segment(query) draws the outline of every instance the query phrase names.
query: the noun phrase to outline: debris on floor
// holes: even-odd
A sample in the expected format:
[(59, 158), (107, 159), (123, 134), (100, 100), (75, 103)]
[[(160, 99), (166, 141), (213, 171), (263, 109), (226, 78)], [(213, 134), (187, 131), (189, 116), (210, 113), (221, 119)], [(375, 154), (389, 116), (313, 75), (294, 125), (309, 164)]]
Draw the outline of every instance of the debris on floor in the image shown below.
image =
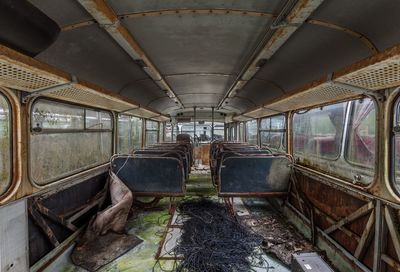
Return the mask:
[(112, 232), (106, 234), (101, 236), (97, 239), (84, 244), (84, 245), (76, 247), (71, 255), (71, 258), (74, 264), (79, 266), (89, 271), (96, 271), (100, 268), (107, 264), (116, 259), (136, 246), (143, 241), (134, 235), (124, 234), (119, 234)]
[(133, 197), (129, 189), (114, 173), (110, 172), (109, 184), (111, 199), (111, 205), (104, 210), (98, 213), (90, 221), (83, 236), (74, 249), (71, 256), (73, 263), (90, 271), (94, 271), (107, 264), (142, 242), (143, 241), (134, 235), (124, 234), (126, 222), (132, 205)]
[(272, 254), (282, 262), (289, 266), (291, 266), (292, 254), (299, 252), (307, 252), (315, 250), (311, 243), (301, 236), (293, 226), (278, 214), (274, 213), (269, 213), (262, 216), (251, 214), (240, 217), (241, 222), (252, 229), (256, 233), (263, 237), (263, 249), (268, 254)]
[(237, 222), (235, 218), (230, 215), (225, 206), (215, 201), (201, 198), (195, 200), (185, 201), (179, 205), (178, 210), (180, 214), (184, 219), (182, 232), (178, 243), (173, 252), (178, 256), (182, 256), (182, 260), (178, 261), (176, 271), (183, 271), (200, 272), (207, 271), (211, 272), (216, 271), (252, 271), (254, 267), (268, 269), (268, 262), (264, 259), (264, 255), (261, 249), (262, 241), (262, 237), (256, 234)]

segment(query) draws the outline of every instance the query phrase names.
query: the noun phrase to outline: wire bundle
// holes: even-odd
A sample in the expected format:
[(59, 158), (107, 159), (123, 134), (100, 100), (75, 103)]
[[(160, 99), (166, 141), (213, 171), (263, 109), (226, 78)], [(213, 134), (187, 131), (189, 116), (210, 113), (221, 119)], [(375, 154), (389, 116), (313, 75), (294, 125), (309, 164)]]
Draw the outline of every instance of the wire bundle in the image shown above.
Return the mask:
[(254, 271), (255, 267), (266, 268), (262, 271), (268, 271), (268, 263), (264, 260), (262, 251), (259, 249), (263, 241), (262, 237), (252, 232), (241, 225), (231, 216), (223, 205), (206, 199), (202, 199), (184, 202), (178, 206), (179, 212), (185, 219), (181, 237), (179, 243), (173, 250), (176, 255), (183, 256), (183, 260), (177, 265), (176, 271), (205, 272), (225, 272)]

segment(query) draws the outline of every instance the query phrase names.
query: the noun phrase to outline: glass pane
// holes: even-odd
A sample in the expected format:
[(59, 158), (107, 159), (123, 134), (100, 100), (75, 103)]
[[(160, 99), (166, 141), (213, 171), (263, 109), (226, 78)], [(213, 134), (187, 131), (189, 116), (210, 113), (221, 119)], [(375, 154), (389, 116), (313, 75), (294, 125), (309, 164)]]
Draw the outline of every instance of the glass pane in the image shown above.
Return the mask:
[(268, 130), (270, 129), (271, 119), (272, 118), (263, 118), (265, 119), (261, 119), (260, 125), (260, 129), (264, 130)]
[(281, 115), (277, 116), (275, 116), (270, 118), (271, 120), (271, 125), (270, 129), (273, 130), (278, 130), (285, 129), (285, 116)]
[(149, 120), (146, 120), (146, 130), (158, 130), (158, 122)]
[(90, 110), (86, 110), (86, 129), (103, 129), (107, 130), (112, 129), (112, 121), (111, 114), (107, 112), (102, 111)]
[(153, 144), (157, 143), (158, 132), (156, 131), (146, 131), (146, 146), (149, 146)]
[(224, 138), (224, 123), (220, 122), (215, 122), (214, 125), (214, 139), (217, 140), (223, 140)]
[(48, 184), (56, 180), (87, 169), (100, 164), (108, 162), (112, 154), (112, 132), (80, 132), (78, 133), (64, 133), (42, 134), (35, 134), (31, 135), (30, 150), (30, 175), (34, 182), (40, 185)]
[(0, 195), (2, 194), (10, 187), (11, 183), (11, 143), (10, 110), (9, 105), (4, 96), (0, 92)]
[(247, 142), (251, 144), (257, 144), (257, 120), (253, 120), (246, 122), (246, 128), (247, 138)]
[(351, 162), (372, 168), (374, 168), (375, 160), (375, 137), (376, 133), (375, 128), (376, 122), (375, 109), (375, 105), (373, 101), (369, 99), (363, 99), (365, 100), (351, 102), (353, 103), (353, 110), (350, 129), (348, 150), (347, 155), (347, 159)]
[(334, 159), (339, 156), (340, 146), (341, 145), (347, 101), (346, 103), (331, 105), (321, 108), (312, 109), (305, 113), (298, 113), (294, 115), (293, 121), (294, 143), (294, 154), (301, 154), (304, 156), (314, 156)]
[(165, 142), (172, 142), (173, 140), (174, 126), (171, 124), (166, 124), (165, 129)]
[(163, 142), (164, 128), (164, 123), (160, 123), (159, 136), (159, 141), (162, 142)]
[(142, 120), (143, 119), (127, 115), (118, 115), (118, 153), (123, 154), (127, 154), (131, 153), (135, 149), (140, 149), (142, 144)]
[(84, 129), (84, 110), (83, 108), (58, 102), (45, 100), (40, 100), (33, 105), (31, 117), (31, 122), (32, 130), (41, 132), (41, 129)]

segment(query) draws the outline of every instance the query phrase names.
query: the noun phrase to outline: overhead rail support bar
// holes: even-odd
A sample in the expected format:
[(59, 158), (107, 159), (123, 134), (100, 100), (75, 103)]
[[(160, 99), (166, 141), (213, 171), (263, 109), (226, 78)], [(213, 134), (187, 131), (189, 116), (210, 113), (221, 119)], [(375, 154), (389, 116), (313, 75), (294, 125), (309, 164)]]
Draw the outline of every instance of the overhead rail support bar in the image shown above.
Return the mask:
[(223, 98), (219, 103), (217, 109), (220, 109), (226, 99), (235, 96), (247, 83), (251, 79), (283, 45), (307, 19), (322, 3), (325, 0), (300, 0), (296, 1), (288, 0), (287, 2), (266, 33), (262, 41), (246, 64), (237, 78)]
[(47, 87), (41, 89), (35, 90), (26, 95), (22, 97), (22, 103), (26, 103), (28, 102), (30, 98), (48, 94), (62, 90), (73, 86), (79, 82), (75, 76), (72, 76), (70, 82), (59, 84), (53, 86)]
[(175, 101), (182, 109), (184, 106), (180, 100), (155, 66), (148, 57), (129, 31), (124, 26), (120, 24), (118, 17), (105, 1), (106, 0), (77, 0), (83, 7), (97, 22), (120, 46), (149, 76), (160, 88), (161, 90), (165, 91), (168, 97)]

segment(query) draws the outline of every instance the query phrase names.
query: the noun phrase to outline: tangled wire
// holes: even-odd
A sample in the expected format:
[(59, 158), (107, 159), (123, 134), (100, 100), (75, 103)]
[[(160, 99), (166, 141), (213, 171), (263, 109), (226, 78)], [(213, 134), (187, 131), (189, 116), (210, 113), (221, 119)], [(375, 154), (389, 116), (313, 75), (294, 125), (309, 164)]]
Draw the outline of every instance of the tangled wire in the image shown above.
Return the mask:
[(183, 260), (177, 264), (176, 271), (181, 272), (228, 272), (255, 271), (255, 267), (263, 268), (263, 271), (268, 271), (268, 263), (264, 258), (260, 247), (264, 239), (240, 224), (231, 216), (223, 205), (206, 199), (201, 199), (184, 202), (178, 206), (178, 210), (180, 214), (185, 219), (181, 237), (178, 244), (174, 249), (174, 253), (178, 256), (183, 256)]

